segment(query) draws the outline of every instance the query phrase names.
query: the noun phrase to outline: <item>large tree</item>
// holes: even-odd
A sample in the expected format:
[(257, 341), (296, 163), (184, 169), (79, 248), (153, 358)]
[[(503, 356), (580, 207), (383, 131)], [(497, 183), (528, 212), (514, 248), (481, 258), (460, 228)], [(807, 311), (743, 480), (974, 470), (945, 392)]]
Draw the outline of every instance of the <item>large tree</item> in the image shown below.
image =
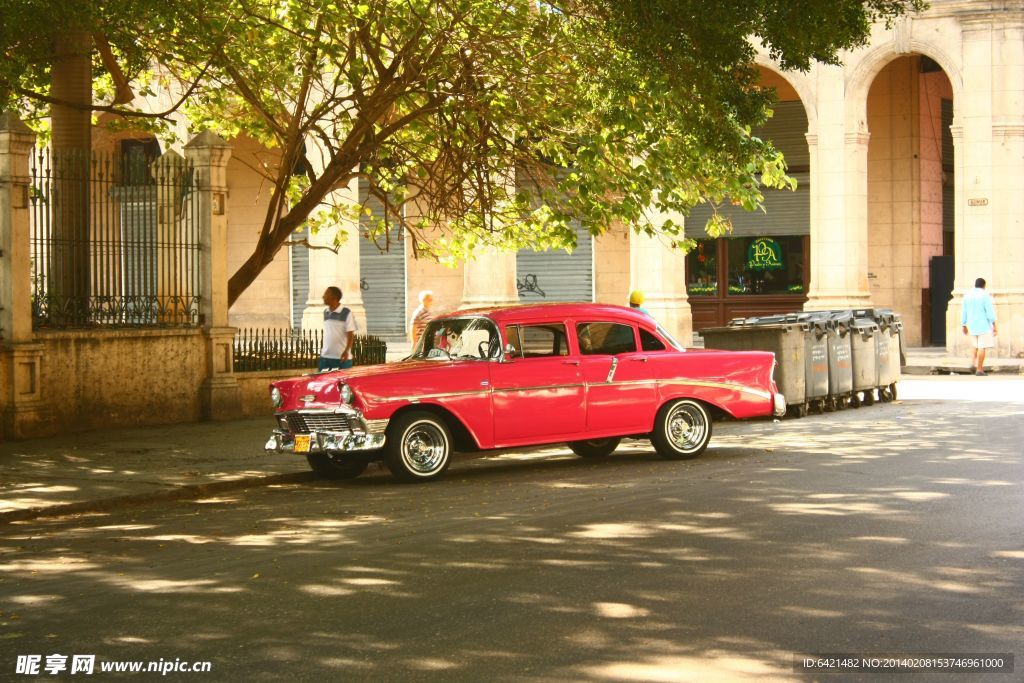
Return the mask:
[[(37, 117), (63, 101), (48, 88), (56, 27), (84, 28), (95, 38), (96, 110), (117, 113), (138, 125), (154, 125), (180, 111), (195, 124), (231, 136), (244, 133), (278, 152), (277, 161), (261, 168), (273, 189), (255, 250), (230, 280), (230, 301), (235, 301), (300, 226), (320, 227), (360, 212), (338, 201), (337, 190), (359, 176), (385, 208), (387, 221), (402, 223), (418, 254), (460, 258), (484, 244), (510, 248), (572, 246), (576, 237), (568, 222), (575, 219), (596, 235), (618, 221), (686, 247), (679, 225), (666, 217), (702, 202), (734, 202), (754, 211), (762, 205), (761, 186), (791, 186), (780, 153), (749, 132), (769, 116), (773, 93), (758, 87), (751, 39), (761, 40), (785, 68), (804, 69), (813, 61), (837, 62), (840, 51), (864, 43), (872, 22), (922, 8), (922, 0), (792, 0), (784, 4), (769, 0), (551, 0), (201, 0), (111, 0), (107, 2), (4, 0), (2, 39), (5, 59), (0, 68), (0, 105)], [(124, 102), (127, 89), (167, 88), (179, 96), (167, 112), (139, 111)], [(729, 228), (725, 219), (712, 218), (706, 229), (716, 235)], [(384, 240), (383, 222), (369, 231)]]

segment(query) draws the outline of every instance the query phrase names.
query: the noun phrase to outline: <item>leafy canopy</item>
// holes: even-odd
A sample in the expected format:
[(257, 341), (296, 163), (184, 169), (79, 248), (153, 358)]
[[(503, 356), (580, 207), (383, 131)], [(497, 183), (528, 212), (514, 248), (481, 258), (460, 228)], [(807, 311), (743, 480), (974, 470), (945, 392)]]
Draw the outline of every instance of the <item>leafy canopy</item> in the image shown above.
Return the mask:
[[(761, 187), (792, 187), (781, 154), (749, 131), (768, 117), (773, 94), (758, 87), (751, 36), (761, 39), (783, 67), (804, 69), (814, 60), (836, 63), (840, 51), (865, 42), (871, 22), (922, 8), (921, 0), (791, 0), (783, 4), (772, 0), (354, 0), (114, 0), (86, 3), (69, 0), (4, 0), (0, 104), (39, 121), (53, 100), (48, 86), (52, 47), (67, 28), (84, 28), (95, 38), (95, 110), (122, 114), (131, 126), (157, 129), (180, 112), (195, 129), (209, 128), (227, 137), (245, 134), (279, 153), (261, 168), (273, 190), (257, 247), (229, 284), (233, 302), (298, 228), (333, 225), (364, 210), (345, 203), (336, 190), (361, 177), (389, 221), (402, 223), (419, 253), (457, 260), (483, 244), (514, 248), (572, 247), (576, 238), (570, 220), (597, 234), (619, 222), (686, 247), (680, 225), (669, 217), (702, 202), (732, 202), (754, 211), (762, 206)], [(174, 111), (154, 112), (112, 103), (126, 82), (137, 95), (170, 90)], [(727, 219), (713, 217), (706, 228), (715, 236), (728, 230)], [(383, 221), (368, 231), (386, 242)]]

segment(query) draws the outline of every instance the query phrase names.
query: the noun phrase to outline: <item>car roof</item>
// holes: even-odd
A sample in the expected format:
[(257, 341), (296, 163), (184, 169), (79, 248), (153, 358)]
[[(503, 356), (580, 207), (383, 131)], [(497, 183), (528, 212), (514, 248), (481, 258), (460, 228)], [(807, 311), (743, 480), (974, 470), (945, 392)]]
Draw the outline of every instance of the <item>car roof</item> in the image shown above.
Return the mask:
[(650, 328), (656, 326), (656, 321), (648, 315), (638, 310), (623, 306), (604, 304), (582, 303), (544, 303), (540, 304), (525, 304), (461, 309), (438, 317), (446, 318), (470, 315), (483, 315), (499, 323), (506, 323), (520, 320), (547, 319), (592, 319), (607, 318), (647, 324)]

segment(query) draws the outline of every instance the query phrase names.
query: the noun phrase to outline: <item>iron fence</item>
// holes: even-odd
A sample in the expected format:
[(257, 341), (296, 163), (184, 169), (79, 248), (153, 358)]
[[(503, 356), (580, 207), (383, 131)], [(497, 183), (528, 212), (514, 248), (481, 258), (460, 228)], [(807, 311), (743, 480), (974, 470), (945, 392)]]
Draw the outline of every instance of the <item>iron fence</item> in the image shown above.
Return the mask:
[[(265, 329), (239, 329), (236, 334), (234, 344), (234, 372), (243, 372), (288, 369), (314, 369), (318, 366), (323, 338), (322, 331), (315, 330)], [(355, 365), (371, 365), (386, 363), (387, 343), (376, 336), (357, 336), (354, 341), (352, 356)]]
[(33, 154), (30, 166), (32, 311), (34, 327), (194, 326), (200, 324), (201, 271), (199, 226), (197, 216), (198, 193), (193, 192), (194, 169), (188, 160), (171, 155), (156, 159), (135, 153), (120, 155), (91, 151), (39, 149)]

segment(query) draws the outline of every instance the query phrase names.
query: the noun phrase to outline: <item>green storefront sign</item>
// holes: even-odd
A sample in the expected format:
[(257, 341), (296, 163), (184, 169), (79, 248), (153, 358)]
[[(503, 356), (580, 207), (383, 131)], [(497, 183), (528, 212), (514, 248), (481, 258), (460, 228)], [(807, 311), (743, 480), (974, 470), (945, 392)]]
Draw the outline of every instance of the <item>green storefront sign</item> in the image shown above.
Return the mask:
[(752, 270), (763, 271), (780, 270), (784, 268), (781, 245), (772, 238), (763, 237), (752, 240), (747, 250), (747, 268)]

